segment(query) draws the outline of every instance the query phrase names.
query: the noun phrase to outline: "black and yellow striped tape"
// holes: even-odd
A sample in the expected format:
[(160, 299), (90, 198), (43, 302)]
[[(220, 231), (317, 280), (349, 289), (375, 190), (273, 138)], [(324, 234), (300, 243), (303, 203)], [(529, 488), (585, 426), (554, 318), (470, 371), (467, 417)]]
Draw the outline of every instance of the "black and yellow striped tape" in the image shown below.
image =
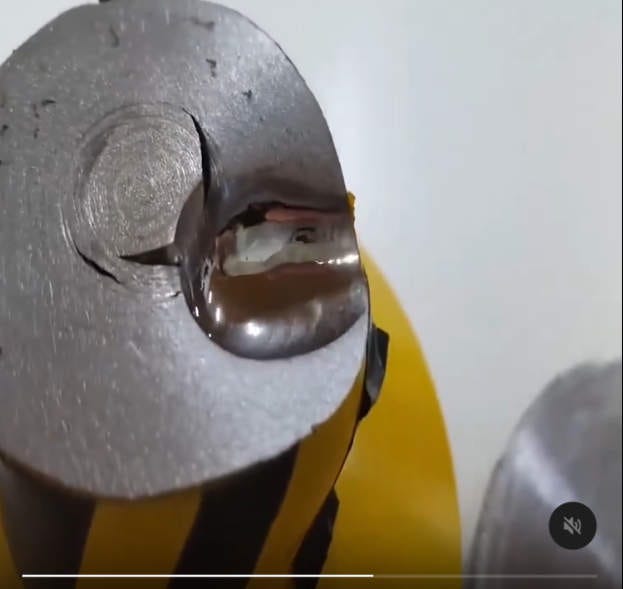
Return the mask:
[[(215, 574), (290, 573), (308, 532), (331, 492), (346, 457), (360, 412), (364, 372), (335, 414), (296, 446), (278, 457), (221, 480), (211, 482), (199, 488), (158, 498), (138, 501), (96, 501), (67, 493), (0, 462), (0, 487), (3, 499), (4, 524), (13, 558), (8, 557), (6, 545), (4, 559), (15, 564), (10, 569), (32, 574)], [(232, 579), (226, 582), (202, 580), (201, 587), (226, 586), (233, 589), (256, 588), (256, 580)], [(54, 581), (54, 586), (69, 589), (87, 589), (99, 581), (92, 579)], [(140, 585), (156, 589), (177, 589), (185, 580), (151, 579)], [(28, 580), (28, 587), (48, 587), (50, 580)], [(291, 587), (288, 581), (271, 587)], [(298, 562), (305, 563), (310, 559), (301, 558)]]

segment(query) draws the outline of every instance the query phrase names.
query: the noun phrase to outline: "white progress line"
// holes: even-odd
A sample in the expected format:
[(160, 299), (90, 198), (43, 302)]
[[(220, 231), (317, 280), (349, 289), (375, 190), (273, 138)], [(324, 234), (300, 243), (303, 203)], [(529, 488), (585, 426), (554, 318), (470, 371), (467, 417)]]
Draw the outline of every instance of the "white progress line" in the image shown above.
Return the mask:
[(133, 579), (146, 579), (150, 578), (171, 579), (237, 579), (266, 578), (269, 579), (288, 578), (374, 578), (374, 574), (325, 574), (321, 575), (305, 574), (48, 574), (23, 574), (21, 578), (28, 579), (78, 579), (82, 578)]

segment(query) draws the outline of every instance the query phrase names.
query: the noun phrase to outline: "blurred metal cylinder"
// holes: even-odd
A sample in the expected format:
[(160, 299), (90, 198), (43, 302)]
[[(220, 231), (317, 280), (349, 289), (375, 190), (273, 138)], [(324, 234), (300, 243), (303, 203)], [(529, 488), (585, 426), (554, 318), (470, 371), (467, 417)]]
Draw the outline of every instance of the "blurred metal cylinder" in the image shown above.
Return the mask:
[[(567, 589), (617, 589), (621, 587), (621, 513), (622, 445), (621, 360), (605, 365), (582, 365), (556, 378), (528, 410), (521, 420), (492, 477), (485, 499), (467, 568), (466, 589), (501, 589), (520, 587), (533, 589), (559, 587)], [(550, 518), (556, 507), (568, 502), (579, 502), (590, 508), (597, 519), (596, 535), (585, 547), (573, 550), (561, 547), (553, 540), (549, 527)]]

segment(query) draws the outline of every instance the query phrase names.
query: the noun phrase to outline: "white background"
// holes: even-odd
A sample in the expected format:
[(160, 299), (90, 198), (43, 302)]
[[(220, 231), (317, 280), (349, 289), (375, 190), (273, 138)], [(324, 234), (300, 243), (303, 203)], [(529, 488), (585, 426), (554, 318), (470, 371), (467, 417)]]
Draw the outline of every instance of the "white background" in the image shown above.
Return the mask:
[[(399, 295), (419, 335), (437, 385), (451, 441), (458, 480), (465, 539), (471, 538), (484, 488), (492, 468), (519, 416), (547, 381), (559, 371), (586, 359), (608, 359), (621, 354), (621, 3), (616, 0), (335, 0), (224, 0), (246, 14), (276, 38), (304, 75), (328, 117), (349, 187), (357, 196), (358, 229), (365, 245), (380, 262)], [(0, 61), (61, 10), (77, 4), (80, 0), (0, 0)]]

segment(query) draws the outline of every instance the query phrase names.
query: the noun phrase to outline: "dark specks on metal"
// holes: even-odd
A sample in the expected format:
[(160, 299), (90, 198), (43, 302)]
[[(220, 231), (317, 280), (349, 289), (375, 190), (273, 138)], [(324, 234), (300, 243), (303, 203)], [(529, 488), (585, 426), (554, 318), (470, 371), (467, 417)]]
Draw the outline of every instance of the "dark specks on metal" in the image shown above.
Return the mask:
[[(0, 67), (0, 124), (10, 127), (0, 141), (0, 160), (11, 154), (11, 165), (0, 168), (0, 332), (5, 350), (0, 371), (0, 454), (45, 478), (81, 492), (116, 498), (146, 497), (189, 487), (231, 473), (284, 452), (337, 411), (364, 365), (369, 321), (367, 285), (362, 273), (342, 173), (326, 122), (310, 90), (278, 45), (250, 21), (230, 9), (198, 0), (116, 0), (74, 8), (40, 31)], [(32, 141), (35, 114), (41, 119), (38, 141)], [(43, 75), (37, 65), (44, 59), (55, 76)], [(219, 65), (214, 77), (208, 58)], [(139, 353), (127, 354), (129, 341)]]
[(214, 77), (216, 77), (217, 73), (217, 64), (216, 60), (208, 58), (206, 58), (206, 62), (210, 67), (210, 74)]
[(119, 47), (120, 43), (120, 39), (119, 35), (113, 26), (111, 25), (108, 29), (110, 37), (110, 42), (112, 47)]
[(196, 17), (192, 17), (188, 20), (193, 24), (209, 31), (213, 30), (215, 26), (215, 20), (206, 20)]

